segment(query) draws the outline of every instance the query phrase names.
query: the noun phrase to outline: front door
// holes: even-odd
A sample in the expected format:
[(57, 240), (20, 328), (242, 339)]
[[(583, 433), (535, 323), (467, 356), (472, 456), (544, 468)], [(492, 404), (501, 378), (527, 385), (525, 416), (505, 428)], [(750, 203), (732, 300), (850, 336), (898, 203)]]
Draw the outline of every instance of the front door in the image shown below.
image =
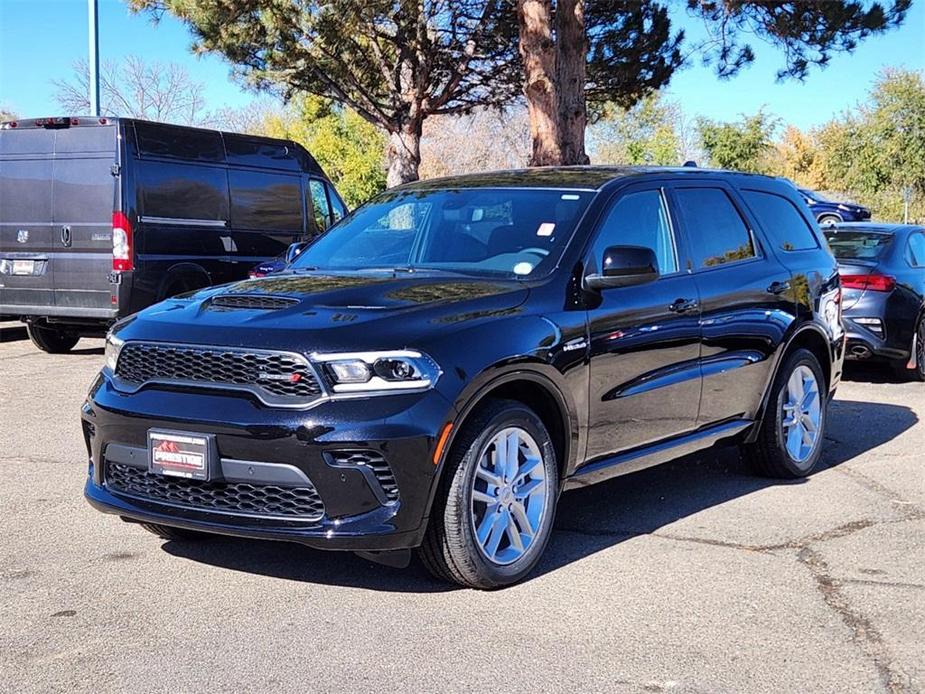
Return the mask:
[(659, 264), (660, 279), (647, 284), (602, 290), (588, 311), (590, 366), (588, 460), (608, 456), (690, 431), (695, 428), (701, 392), (699, 299), (693, 278), (683, 270), (685, 253), (677, 238), (664, 191), (658, 187), (639, 187), (619, 192), (599, 226), (586, 259), (589, 273), (597, 270), (607, 247), (618, 245), (641, 246), (654, 248)]

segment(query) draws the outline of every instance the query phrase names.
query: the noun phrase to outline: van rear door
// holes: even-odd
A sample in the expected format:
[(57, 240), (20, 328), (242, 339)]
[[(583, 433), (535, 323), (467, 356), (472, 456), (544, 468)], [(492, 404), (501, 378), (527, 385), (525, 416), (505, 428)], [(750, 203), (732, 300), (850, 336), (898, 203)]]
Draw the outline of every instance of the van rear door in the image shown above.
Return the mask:
[(118, 162), (116, 124), (104, 126), (57, 129), (53, 177), (53, 218), (56, 226), (52, 241), (58, 246), (54, 261), (55, 302), (60, 315), (103, 317), (113, 310), (109, 277), (112, 270), (112, 213), (118, 207), (116, 177), (112, 167)]
[(26, 129), (18, 130), (0, 129), (0, 315), (23, 315), (41, 312), (54, 306), (54, 272), (51, 258), (56, 250), (52, 206), (52, 190), (55, 131), (40, 129)]

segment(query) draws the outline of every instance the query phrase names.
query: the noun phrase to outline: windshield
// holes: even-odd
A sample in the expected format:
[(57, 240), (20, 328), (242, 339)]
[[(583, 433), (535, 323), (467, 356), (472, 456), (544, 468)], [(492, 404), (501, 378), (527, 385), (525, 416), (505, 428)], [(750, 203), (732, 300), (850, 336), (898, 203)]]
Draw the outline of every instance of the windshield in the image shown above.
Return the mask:
[(886, 233), (847, 231), (825, 231), (824, 234), (833, 253), (837, 259), (876, 259), (882, 256), (885, 250), (892, 242), (893, 236)]
[(293, 262), (292, 269), (345, 270), (438, 270), (485, 275), (535, 278), (546, 274), (554, 267), (583, 212), (593, 196), (594, 192), (546, 189), (474, 188), (466, 189), (388, 191), (357, 210), (320, 237)]

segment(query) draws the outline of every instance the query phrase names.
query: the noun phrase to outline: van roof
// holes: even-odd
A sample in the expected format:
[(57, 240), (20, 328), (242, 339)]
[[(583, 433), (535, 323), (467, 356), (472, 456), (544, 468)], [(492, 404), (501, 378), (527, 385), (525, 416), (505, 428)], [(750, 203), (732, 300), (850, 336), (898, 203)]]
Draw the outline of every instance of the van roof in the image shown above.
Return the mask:
[[(276, 145), (282, 145), (288, 148), (287, 155), (299, 162), (301, 170), (325, 177), (325, 173), (312, 155), (300, 144), (292, 140), (224, 131), (196, 126), (190, 126), (120, 117), (95, 117), (83, 115), (81, 116), (57, 116), (38, 118), (18, 119), (4, 122), (0, 127), (4, 133), (16, 130), (37, 129), (67, 129), (75, 127), (106, 127), (119, 124), (136, 127), (168, 129), (175, 128), (187, 131), (197, 131), (220, 136), (224, 144), (225, 160), (231, 163), (236, 159), (245, 157), (238, 152), (229, 152), (228, 142)], [(281, 168), (272, 164), (273, 157), (265, 157), (266, 162), (259, 165), (275, 168)], [(253, 156), (251, 161), (239, 163), (254, 165)], [(254, 152), (254, 156), (260, 156), (259, 152)]]

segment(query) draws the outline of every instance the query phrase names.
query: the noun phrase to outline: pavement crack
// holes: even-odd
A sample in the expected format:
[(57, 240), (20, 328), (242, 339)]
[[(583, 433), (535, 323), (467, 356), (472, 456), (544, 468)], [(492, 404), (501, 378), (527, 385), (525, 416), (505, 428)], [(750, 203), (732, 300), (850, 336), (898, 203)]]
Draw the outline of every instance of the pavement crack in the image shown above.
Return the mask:
[(915, 691), (911, 681), (911, 677), (895, 668), (881, 633), (866, 616), (852, 606), (848, 598), (842, 589), (842, 582), (832, 576), (828, 565), (820, 555), (809, 547), (802, 547), (797, 556), (798, 561), (810, 571), (815, 581), (816, 587), (827, 606), (838, 615), (851, 632), (853, 640), (873, 663), (886, 690), (895, 694), (911, 694)]

